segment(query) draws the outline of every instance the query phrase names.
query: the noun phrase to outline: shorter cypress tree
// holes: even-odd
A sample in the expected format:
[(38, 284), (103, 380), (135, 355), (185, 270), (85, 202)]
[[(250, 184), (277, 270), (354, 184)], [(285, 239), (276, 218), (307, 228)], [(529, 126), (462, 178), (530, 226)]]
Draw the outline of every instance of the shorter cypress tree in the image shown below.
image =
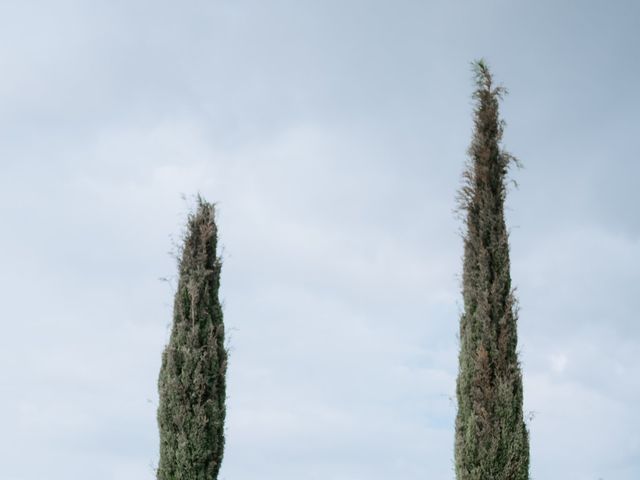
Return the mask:
[(224, 328), (222, 311), (218, 296), (221, 265), (217, 252), (217, 231), (214, 206), (199, 197), (196, 213), (189, 214), (186, 233), (179, 262), (179, 280), (174, 302), (173, 323), (170, 339), (163, 353), (158, 385), (159, 389), (159, 405), (157, 416), (160, 434), (160, 458), (157, 473), (158, 480), (216, 480), (220, 468), (224, 447), (224, 423), (225, 417), (227, 353), (224, 346)]

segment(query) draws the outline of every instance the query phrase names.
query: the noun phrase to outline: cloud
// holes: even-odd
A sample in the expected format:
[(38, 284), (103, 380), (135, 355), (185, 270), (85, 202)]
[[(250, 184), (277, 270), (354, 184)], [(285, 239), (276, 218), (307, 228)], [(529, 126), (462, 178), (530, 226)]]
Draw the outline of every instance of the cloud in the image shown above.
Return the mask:
[(521, 185), (509, 195), (513, 274), (521, 304), (520, 327), (526, 409), (536, 414), (531, 423), (533, 477), (636, 479), (640, 446), (635, 432), (639, 338), (633, 309), (639, 267), (634, 156), (632, 123), (638, 104), (631, 46), (636, 44), (630, 5), (563, 7), (550, 17), (551, 4), (459, 8), (445, 3), (326, 2), (312, 6), (297, 2), (190, 2), (177, 8), (169, 2), (75, 2), (3, 2), (0, 17), (0, 108), (0, 205), (4, 234), (0, 240), (4, 330), (0, 340), (0, 361), (4, 366), (0, 418), (8, 433), (0, 443), (5, 477), (18, 480), (84, 478), (109, 479), (152, 478), (157, 455), (156, 378), (171, 316), (172, 286), (175, 262), (168, 251), (175, 249), (193, 193), (217, 202), (224, 263), (222, 285), (230, 347), (228, 441), (223, 478), (298, 479), (453, 478), (452, 457), (461, 245), (452, 208), (471, 128), (469, 60), (485, 55), (512, 93), (503, 104), (506, 144), (527, 166), (513, 175)]

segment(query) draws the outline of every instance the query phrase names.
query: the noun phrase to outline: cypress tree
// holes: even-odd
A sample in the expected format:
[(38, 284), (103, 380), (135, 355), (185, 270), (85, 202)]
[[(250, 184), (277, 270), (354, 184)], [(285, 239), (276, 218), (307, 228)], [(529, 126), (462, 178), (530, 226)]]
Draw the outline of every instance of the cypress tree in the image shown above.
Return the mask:
[(216, 480), (223, 459), (227, 353), (224, 346), (224, 329), (222, 309), (218, 297), (221, 263), (217, 253), (217, 231), (214, 206), (198, 197), (197, 210), (188, 216), (187, 229), (179, 261), (179, 280), (174, 302), (173, 323), (169, 342), (163, 352), (158, 384), (159, 390), (159, 405), (157, 414), (160, 436), (160, 456), (157, 476), (158, 480)]
[(463, 185), (459, 193), (460, 207), (466, 218), (462, 287), (464, 310), (460, 320), (460, 339), (459, 368), (456, 391), (458, 408), (455, 426), (455, 468), (457, 480), (528, 480), (529, 446), (528, 433), (523, 416), (523, 394), (522, 377), (517, 350), (517, 306), (511, 284), (508, 233), (505, 223), (504, 208), (509, 167), (518, 161), (500, 147), (504, 124), (498, 115), (499, 102), (506, 92), (503, 87), (494, 85), (490, 71), (484, 61), (474, 62), (476, 89), (473, 96), (475, 101), (473, 138), (469, 150), (469, 160), (463, 176)]

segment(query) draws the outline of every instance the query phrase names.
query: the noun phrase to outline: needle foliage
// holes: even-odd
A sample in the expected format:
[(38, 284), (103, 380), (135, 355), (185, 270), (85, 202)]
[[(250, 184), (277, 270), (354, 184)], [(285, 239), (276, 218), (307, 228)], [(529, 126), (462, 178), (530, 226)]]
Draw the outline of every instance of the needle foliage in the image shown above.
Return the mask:
[(186, 232), (179, 262), (179, 278), (174, 304), (172, 329), (170, 339), (163, 353), (158, 385), (159, 389), (159, 405), (157, 414), (160, 436), (160, 456), (157, 474), (158, 480), (213, 480), (217, 478), (223, 457), (226, 384), (227, 353), (224, 346), (224, 328), (222, 311), (218, 296), (220, 281), (221, 262), (217, 254), (217, 231), (214, 206), (198, 197), (197, 211), (189, 215)]
[(529, 446), (528, 433), (523, 416), (523, 394), (522, 377), (517, 350), (517, 307), (511, 283), (508, 232), (505, 224), (504, 205), (509, 167), (518, 161), (500, 147), (504, 125), (499, 116), (499, 103), (505, 92), (502, 87), (494, 85), (491, 73), (483, 60), (474, 63), (476, 84), (473, 138), (469, 150), (469, 161), (463, 176), (463, 185), (459, 193), (460, 207), (465, 216), (464, 253), (462, 287), (464, 310), (460, 320), (459, 371), (457, 381), (457, 414), (455, 426), (455, 468), (457, 480), (529, 480)]

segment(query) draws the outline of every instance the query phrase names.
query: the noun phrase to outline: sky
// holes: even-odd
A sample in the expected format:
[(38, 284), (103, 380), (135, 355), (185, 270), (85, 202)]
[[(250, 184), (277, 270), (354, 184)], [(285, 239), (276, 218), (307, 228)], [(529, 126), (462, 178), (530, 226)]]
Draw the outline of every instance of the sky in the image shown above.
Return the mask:
[(519, 340), (531, 450), (531, 479), (636, 480), (640, 477), (640, 324), (635, 307), (640, 294), (639, 144), (640, 4), (634, 1), (577, 1), (187, 0), (182, 2), (135, 0), (0, 0), (0, 299), (3, 309), (0, 343), (0, 459), (3, 480), (152, 480), (158, 459), (157, 380), (162, 349), (168, 340), (179, 242), (196, 193), (217, 204), (223, 269), (221, 289), (229, 347), (227, 442), (221, 480), (381, 480), (390, 478), (452, 480), (462, 241), (454, 201), (472, 132), (472, 61), (483, 56), (509, 92), (500, 109), (506, 125), (503, 146), (523, 162), (507, 200), (513, 279), (520, 305)]

